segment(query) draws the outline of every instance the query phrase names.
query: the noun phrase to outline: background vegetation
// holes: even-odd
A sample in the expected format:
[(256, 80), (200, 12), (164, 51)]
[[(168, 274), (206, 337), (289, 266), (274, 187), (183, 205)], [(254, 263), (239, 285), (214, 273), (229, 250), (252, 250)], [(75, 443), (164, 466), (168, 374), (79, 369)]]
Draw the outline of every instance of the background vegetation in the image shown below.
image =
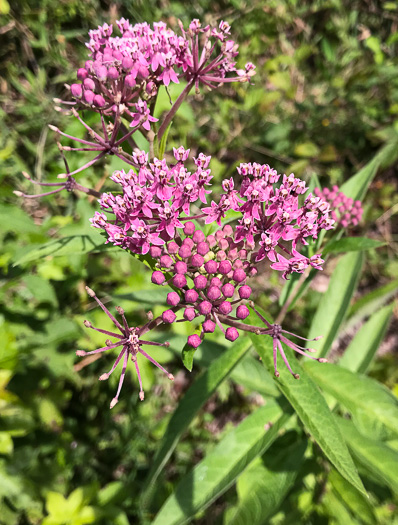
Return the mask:
[[(180, 487), (154, 523), (233, 523), (396, 524), (398, 439), (393, 395), (398, 395), (396, 359), (398, 314), (394, 299), (398, 285), (397, 237), (398, 79), (398, 3), (369, 0), (232, 2), (122, 1), (115, 4), (93, 0), (0, 0), (0, 175), (2, 204), (0, 210), (0, 524), (104, 524), (151, 523), (171, 493)], [(166, 336), (172, 345), (157, 355), (177, 377), (172, 385), (152, 367), (143, 367), (147, 401), (139, 403), (134, 375), (128, 377), (120, 403), (112, 412), (108, 408), (118, 378), (102, 384), (96, 380), (106, 365), (103, 358), (87, 367), (75, 360), (75, 349), (94, 349), (104, 342), (82, 327), (83, 318), (105, 327), (108, 320), (85, 294), (86, 283), (111, 305), (121, 304), (132, 322), (141, 323), (148, 308), (161, 313), (165, 298), (150, 285), (149, 274), (140, 263), (118, 250), (103, 251), (87, 222), (97, 205), (92, 200), (64, 194), (38, 200), (20, 201), (12, 190), (33, 191), (20, 173), (24, 170), (39, 180), (54, 180), (62, 168), (56, 144), (47, 124), (61, 125), (78, 136), (81, 128), (55, 110), (54, 97), (66, 98), (65, 82), (70, 83), (85, 55), (84, 42), (89, 29), (123, 16), (135, 22), (164, 20), (172, 26), (198, 17), (205, 22), (226, 19), (240, 48), (240, 60), (258, 65), (254, 86), (231, 86), (185, 103), (171, 129), (168, 147), (183, 145), (211, 155), (216, 184), (242, 161), (268, 163), (282, 172), (293, 172), (309, 181), (317, 175), (322, 185), (340, 184), (364, 167), (371, 185), (366, 198), (363, 222), (350, 234), (385, 242), (382, 248), (336, 256), (314, 280), (287, 316), (284, 326), (303, 335), (320, 327), (329, 332), (324, 351), (341, 367), (305, 367), (305, 372), (320, 385), (338, 420), (370, 499), (347, 482), (328, 462), (307, 427), (290, 410), (301, 403), (288, 391), (279, 392), (254, 351), (242, 341), (227, 348), (216, 336), (197, 352), (192, 373), (183, 368), (179, 354), (184, 341), (177, 324)], [(257, 280), (258, 302), (274, 318), (288, 295), (275, 271)], [(107, 188), (107, 178), (118, 163), (107, 161), (82, 175), (83, 185)], [(157, 111), (167, 109), (168, 98), (163, 92)], [(264, 421), (274, 421), (274, 426), (264, 435)], [(314, 400), (312, 415), (315, 421), (320, 409)], [(385, 387), (353, 372), (366, 373)], [(268, 349), (256, 348), (266, 362)], [(70, 156), (71, 169), (81, 165)], [(224, 459), (217, 471), (214, 457)], [(68, 244), (53, 244), (68, 236)]]

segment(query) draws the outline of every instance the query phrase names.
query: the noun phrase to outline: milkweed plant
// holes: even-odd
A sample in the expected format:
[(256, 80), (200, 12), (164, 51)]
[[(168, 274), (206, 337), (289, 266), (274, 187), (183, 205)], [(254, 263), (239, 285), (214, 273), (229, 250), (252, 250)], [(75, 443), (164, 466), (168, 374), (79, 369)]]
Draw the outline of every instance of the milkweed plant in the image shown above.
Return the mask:
[[(390, 395), (377, 383), (356, 373), (367, 371), (358, 344), (337, 364), (325, 364), (332, 343), (346, 315), (362, 263), (363, 249), (374, 247), (369, 239), (349, 236), (363, 215), (362, 198), (370, 179), (358, 174), (342, 187), (324, 187), (247, 158), (232, 175), (220, 181), (213, 169), (211, 157), (206, 151), (191, 152), (184, 143), (167, 151), (167, 136), (182, 103), (193, 93), (201, 97), (200, 111), (206, 112), (206, 93), (221, 88), (227, 83), (245, 83), (249, 91), (255, 81), (256, 65), (250, 63), (239, 65), (238, 46), (232, 38), (230, 25), (224, 21), (213, 27), (194, 19), (187, 28), (180, 23), (176, 32), (162, 22), (132, 24), (122, 17), (114, 26), (105, 24), (89, 32), (86, 63), (77, 70), (75, 83), (67, 86), (69, 95), (66, 100), (56, 99), (57, 109), (81, 123), (82, 136), (74, 136), (50, 124), (66, 168), (57, 182), (39, 182), (24, 174), (32, 183), (43, 187), (43, 193), (32, 195), (15, 191), (21, 198), (28, 199), (65, 192), (94, 197), (98, 208), (89, 222), (102, 233), (104, 243), (126, 252), (149, 268), (153, 288), (167, 288), (166, 308), (159, 316), (147, 311), (147, 321), (139, 326), (130, 323), (122, 307), (109, 308), (101, 298), (101, 290), (85, 289), (115, 326), (113, 332), (85, 319), (84, 326), (104, 335), (104, 346), (91, 351), (76, 350), (77, 357), (116, 353), (114, 363), (98, 378), (103, 382), (116, 373), (120, 378), (109, 408), (118, 404), (128, 365), (137, 373), (140, 401), (145, 400), (140, 365), (145, 358), (173, 382), (174, 376), (152, 355), (154, 347), (168, 347), (170, 343), (159, 337), (168, 325), (185, 323), (188, 335), (184, 346), (173, 349), (182, 353), (183, 364), (190, 370), (197, 350), (211, 333), (219, 332), (219, 341), (224, 340), (225, 355), (220, 357), (232, 369), (253, 344), (267, 370), (275, 376), (269, 388), (275, 398), (285, 401), (266, 405), (255, 444), (240, 443), (246, 459), (240, 472), (271, 445), (295, 412), (302, 425), (332, 465), (337, 477), (360, 499), (365, 492), (349, 450), (355, 448), (355, 427), (344, 417), (333, 415), (316, 384), (348, 409), (354, 418), (366, 403), (365, 392), (374, 388), (383, 403), (394, 404)], [(341, 258), (312, 323), (310, 334), (294, 333), (285, 328), (285, 317), (314, 278), (337, 253), (351, 252)], [(178, 504), (178, 493), (170, 496), (155, 523), (183, 523), (225, 490), (232, 479), (206, 493), (206, 486), (188, 507)], [(109, 192), (83, 186), (78, 176), (107, 156), (116, 156), (125, 166), (110, 175)], [(261, 298), (261, 284), (275, 270), (284, 284), (280, 313), (275, 321), (255, 302)], [(180, 93), (160, 119), (154, 117), (159, 92), (172, 84), (183, 84)], [(373, 405), (365, 411), (390, 430), (398, 420), (396, 406), (390, 421)], [(145, 491), (149, 492), (172, 448), (166, 454), (161, 448)], [(79, 152), (89, 152), (91, 159), (70, 171), (68, 157), (79, 158)], [(374, 333), (367, 331), (369, 339), (361, 338), (369, 353), (376, 353)], [(234, 431), (255, 425), (254, 412)], [(145, 136), (147, 149), (139, 149), (134, 134)], [(239, 503), (235, 513), (243, 516), (245, 507)], [(200, 463), (193, 474), (199, 476)], [(170, 425), (166, 437), (174, 431)], [(65, 139), (74, 146), (64, 146)], [(262, 517), (269, 515), (264, 507)]]

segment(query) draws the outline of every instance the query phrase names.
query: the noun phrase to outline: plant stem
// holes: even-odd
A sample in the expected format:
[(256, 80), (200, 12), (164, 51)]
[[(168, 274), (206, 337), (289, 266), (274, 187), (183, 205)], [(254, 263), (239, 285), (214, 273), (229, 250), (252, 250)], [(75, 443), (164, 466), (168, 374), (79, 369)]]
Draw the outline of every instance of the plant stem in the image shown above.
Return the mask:
[(164, 133), (184, 100), (189, 93), (194, 84), (194, 80), (191, 80), (185, 87), (166, 116), (161, 125), (158, 132), (158, 140), (160, 141)]

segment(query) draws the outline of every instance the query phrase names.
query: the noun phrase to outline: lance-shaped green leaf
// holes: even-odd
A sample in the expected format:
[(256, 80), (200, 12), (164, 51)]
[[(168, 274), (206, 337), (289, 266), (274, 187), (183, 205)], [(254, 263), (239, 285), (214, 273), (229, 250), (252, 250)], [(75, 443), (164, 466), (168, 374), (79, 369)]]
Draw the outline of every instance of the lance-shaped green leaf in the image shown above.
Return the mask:
[(244, 356), (248, 351), (251, 346), (251, 339), (242, 337), (229, 347), (217, 360), (213, 361), (209, 367), (190, 387), (176, 409), (170, 420), (158, 452), (154, 459), (151, 470), (145, 483), (144, 492), (144, 503), (148, 500), (152, 488), (160, 472), (175, 448), (182, 433), (186, 430), (198, 411), (221, 383), (226, 379), (237, 364)]
[(332, 343), (335, 338), (346, 315), (352, 297), (358, 282), (363, 262), (363, 254), (360, 252), (353, 252), (342, 257), (332, 275), (327, 292), (322, 297), (312, 322), (308, 337), (310, 339), (323, 335), (317, 346), (318, 350), (317, 357), (322, 357), (326, 355)]
[[(292, 354), (294, 353), (286, 347), (285, 352), (290, 362), (294, 372), (298, 372), (300, 376), (299, 380), (294, 379), (285, 366), (279, 366), (280, 377), (276, 380), (276, 384), (292, 406), (307, 430), (318, 444), (326, 456), (345, 479), (361, 492), (366, 493), (358, 474), (355, 466), (333, 417), (324, 398), (314, 383)], [(264, 364), (269, 370), (273, 370), (272, 342), (271, 337), (252, 335), (252, 341)]]
[(315, 362), (306, 362), (304, 365), (305, 370), (311, 377), (321, 388), (334, 397), (353, 414), (366, 414), (368, 418), (374, 419), (378, 423), (385, 425), (388, 429), (398, 434), (398, 401), (391, 393), (388, 389), (378, 382), (368, 377), (361, 375), (355, 373), (336, 365), (327, 363), (323, 364)]
[(371, 473), (376, 480), (390, 487), (394, 492), (398, 492), (398, 452), (392, 449), (383, 443), (364, 436), (357, 431), (354, 425), (351, 421), (335, 416), (338, 422), (345, 440), (356, 460)]
[(339, 361), (340, 366), (352, 371), (357, 371), (364, 374), (368, 369), (375, 356), (380, 344), (383, 339), (393, 312), (394, 304), (390, 304), (375, 313), (370, 318), (359, 330)]
[(334, 490), (338, 495), (338, 496), (350, 510), (354, 516), (358, 517), (361, 521), (368, 525), (374, 525), (377, 521), (373, 511), (372, 507), (367, 498), (360, 493), (349, 484), (336, 470), (332, 469), (329, 475), (329, 480)]
[(281, 408), (276, 402), (272, 401), (261, 407), (245, 419), (242, 423), (227, 434), (210, 453), (181, 480), (175, 491), (167, 500), (154, 520), (153, 525), (178, 525), (192, 521), (193, 516), (199, 511), (205, 509), (218, 497), (230, 487), (237, 477), (250, 463), (257, 456), (265, 451), (277, 437), (279, 431), (289, 418), (291, 414), (283, 414)]
[(304, 454), (307, 447), (307, 441), (297, 440), (289, 446), (280, 448), (275, 451), (275, 446), (279, 443), (279, 439), (262, 457), (257, 457), (238, 479), (237, 486), (239, 501), (233, 512), (228, 514), (228, 525), (260, 525), (265, 523), (267, 519), (277, 511), (295, 480), (304, 459)]
[(112, 250), (113, 244), (105, 245), (105, 240), (100, 234), (95, 231), (89, 234), (68, 236), (55, 240), (51, 241), (31, 250), (15, 262), (14, 267), (29, 262), (36, 261), (48, 256), (61, 256), (75, 254), (94, 253), (106, 250)]
[(362, 168), (358, 173), (353, 176), (340, 187), (340, 190), (347, 196), (356, 200), (362, 200), (364, 197), (380, 166), (385, 167), (394, 163), (397, 157), (397, 139), (395, 138), (386, 144), (385, 144), (371, 161)]
[(343, 238), (335, 240), (327, 244), (322, 252), (322, 255), (325, 255), (329, 253), (346, 253), (356, 251), (363, 251), (380, 247), (385, 245), (387, 243), (364, 237), (343, 237)]

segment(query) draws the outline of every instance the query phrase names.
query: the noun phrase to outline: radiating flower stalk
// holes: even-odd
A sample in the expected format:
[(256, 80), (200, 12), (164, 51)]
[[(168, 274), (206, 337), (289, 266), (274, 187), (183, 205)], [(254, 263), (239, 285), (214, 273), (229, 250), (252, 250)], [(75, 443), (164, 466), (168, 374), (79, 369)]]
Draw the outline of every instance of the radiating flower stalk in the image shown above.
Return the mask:
[[(212, 196), (210, 157), (203, 152), (191, 159), (189, 149), (174, 147), (173, 156), (155, 158), (152, 149), (154, 137), (159, 141), (182, 103), (192, 89), (214, 89), (227, 82), (250, 82), (256, 68), (250, 63), (240, 70), (235, 67), (239, 48), (230, 38), (230, 25), (222, 21), (217, 28), (201, 27), (199, 20), (193, 20), (186, 31), (180, 23), (181, 34), (177, 35), (163, 23), (132, 25), (123, 18), (116, 23), (120, 36), (113, 36), (113, 27), (106, 24), (89, 33), (88, 60), (77, 72), (77, 82), (69, 86), (72, 101), (55, 101), (82, 124), (89, 137), (85, 139), (71, 136), (51, 125), (57, 135), (78, 142), (77, 147), (59, 145), (65, 164), (65, 172), (58, 175), (64, 182), (44, 183), (31, 180), (34, 184), (51, 188), (48, 192), (37, 195), (16, 194), (29, 198), (76, 190), (97, 197), (101, 209), (90, 220), (94, 227), (103, 231), (106, 241), (148, 261), (152, 269), (152, 284), (169, 287), (167, 307), (155, 320), (150, 313), (147, 323), (140, 327), (130, 327), (121, 308), (116, 307), (122, 321), (118, 321), (89, 287), (88, 292), (114, 324), (118, 332), (96, 328), (87, 320), (84, 325), (116, 340), (107, 339), (104, 346), (90, 352), (77, 351), (78, 356), (103, 353), (118, 348), (119, 353), (110, 371), (101, 375), (99, 380), (107, 380), (121, 362), (122, 370), (117, 391), (111, 403), (111, 409), (118, 401), (129, 359), (134, 363), (140, 387), (139, 398), (144, 399), (139, 363), (142, 358), (147, 359), (173, 380), (172, 376), (142, 346), (169, 346), (142, 338), (161, 325), (185, 322), (192, 328), (186, 344), (195, 350), (209, 333), (220, 331), (228, 342), (234, 342), (242, 332), (272, 337), (274, 372), (278, 378), (277, 359), (278, 353), (292, 376), (298, 380), (286, 357), (283, 344), (301, 355), (325, 362), (308, 354), (317, 351), (292, 342), (291, 338), (306, 339), (284, 330), (280, 324), (271, 324), (253, 304), (251, 283), (266, 261), (286, 279), (293, 273), (303, 274), (310, 267), (321, 271), (324, 262), (320, 253), (310, 255), (307, 246), (317, 240), (321, 232), (358, 223), (362, 213), (360, 201), (352, 202), (335, 187), (330, 191), (317, 189), (308, 195), (305, 182), (292, 174), (283, 176), (266, 164), (250, 163), (240, 164), (235, 175), (222, 181), (222, 194)], [(100, 193), (77, 183), (73, 176), (92, 166), (107, 155), (115, 155), (126, 163), (126, 169), (114, 172), (110, 178), (117, 188), (116, 192)], [(183, 80), (187, 83), (158, 128), (154, 112), (159, 88)], [(69, 170), (64, 152), (93, 151), (92, 159), (73, 171)], [(139, 130), (150, 140), (149, 154), (135, 147), (130, 155), (123, 149), (125, 143), (134, 144), (134, 133)], [(99, 115), (99, 129), (90, 126), (82, 117), (88, 109)], [(251, 310), (263, 324), (259, 327), (245, 323)]]

